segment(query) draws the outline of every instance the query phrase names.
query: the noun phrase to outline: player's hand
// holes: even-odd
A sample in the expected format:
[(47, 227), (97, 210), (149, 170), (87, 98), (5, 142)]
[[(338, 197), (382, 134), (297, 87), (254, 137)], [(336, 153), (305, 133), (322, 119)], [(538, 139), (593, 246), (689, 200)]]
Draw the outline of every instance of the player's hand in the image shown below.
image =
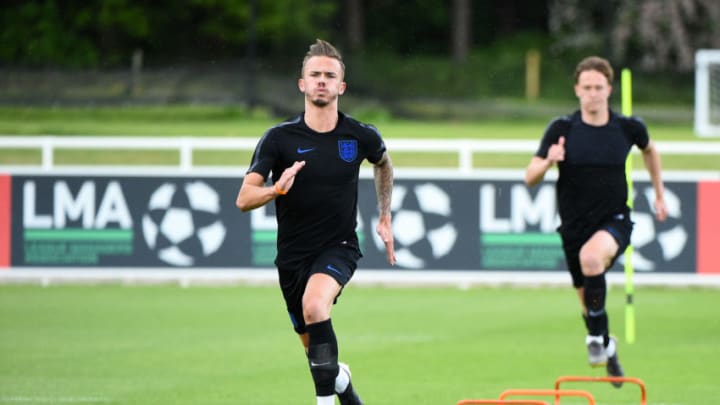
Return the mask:
[(394, 249), (394, 239), (392, 231), (392, 226), (391, 215), (381, 215), (379, 219), (378, 223), (376, 227), (376, 231), (385, 245), (387, 258), (388, 262), (392, 265), (396, 264), (396, 259)]
[(655, 213), (656, 219), (661, 222), (665, 221), (667, 219), (668, 215), (668, 211), (664, 199), (656, 199), (654, 203)]
[(293, 184), (296, 176), (299, 171), (305, 166), (305, 161), (296, 161), (293, 165), (284, 170), (281, 176), (275, 184), (275, 187), (280, 189), (286, 192), (289, 191)]
[(560, 136), (557, 144), (551, 145), (548, 151), (547, 159), (553, 163), (564, 161), (565, 153), (565, 136)]

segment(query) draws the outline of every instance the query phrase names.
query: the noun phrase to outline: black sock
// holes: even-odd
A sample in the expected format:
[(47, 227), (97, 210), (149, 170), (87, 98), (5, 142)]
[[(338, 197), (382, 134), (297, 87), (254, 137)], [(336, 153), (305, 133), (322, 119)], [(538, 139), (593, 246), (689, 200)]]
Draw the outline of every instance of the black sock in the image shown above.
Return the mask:
[[(589, 335), (590, 333), (590, 327), (589, 323), (588, 316), (584, 314), (582, 314), (583, 320), (586, 327), (586, 329), (588, 332)], [(609, 333), (608, 335), (607, 333), (603, 335), (604, 345), (606, 347), (608, 346), (610, 338), (609, 337)]]
[(590, 335), (597, 336), (608, 336), (608, 318), (605, 309), (606, 291), (606, 282), (604, 274), (595, 276), (585, 277), (584, 286), (584, 302), (588, 312), (586, 323)]
[(311, 372), (315, 386), (316, 396), (325, 396), (334, 395), (335, 380), (339, 370), (338, 363), (338, 349), (336, 337), (333, 330), (331, 320), (329, 320), (307, 325), (307, 330), (309, 338), (308, 357)]

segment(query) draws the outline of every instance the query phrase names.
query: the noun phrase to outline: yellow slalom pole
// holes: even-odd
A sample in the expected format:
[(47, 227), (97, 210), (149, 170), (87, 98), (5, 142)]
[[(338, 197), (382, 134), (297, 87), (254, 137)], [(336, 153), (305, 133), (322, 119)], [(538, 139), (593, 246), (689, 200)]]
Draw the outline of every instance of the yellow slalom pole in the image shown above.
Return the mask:
[[(625, 309), (625, 323), (626, 341), (629, 345), (635, 342), (635, 310), (633, 301), (634, 287), (634, 270), (632, 258), (633, 258), (633, 247), (630, 243), (625, 251), (624, 257), (625, 261), (624, 265), (625, 279), (626, 304)], [(622, 70), (621, 77), (622, 113), (626, 116), (632, 115), (632, 82), (631, 71), (627, 68)], [(625, 169), (628, 195), (627, 204), (632, 210), (633, 207), (633, 188), (632, 173), (633, 165), (631, 152), (627, 157)]]

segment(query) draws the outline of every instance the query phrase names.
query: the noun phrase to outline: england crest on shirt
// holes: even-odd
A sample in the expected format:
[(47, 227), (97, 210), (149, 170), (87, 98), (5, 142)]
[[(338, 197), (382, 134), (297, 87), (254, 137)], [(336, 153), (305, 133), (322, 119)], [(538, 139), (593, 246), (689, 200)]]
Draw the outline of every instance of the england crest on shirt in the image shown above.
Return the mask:
[(339, 155), (341, 159), (349, 163), (354, 161), (357, 158), (358, 150), (357, 140), (339, 140), (338, 145)]

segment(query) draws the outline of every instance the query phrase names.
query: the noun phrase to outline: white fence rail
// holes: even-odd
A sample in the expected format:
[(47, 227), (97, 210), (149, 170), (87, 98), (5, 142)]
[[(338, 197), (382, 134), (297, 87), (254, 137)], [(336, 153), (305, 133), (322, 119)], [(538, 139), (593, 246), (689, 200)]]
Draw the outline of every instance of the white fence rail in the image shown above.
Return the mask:
[[(93, 136), (20, 136), (0, 135), (0, 149), (33, 149), (42, 151), (40, 169), (47, 171), (66, 166), (55, 164), (55, 152), (62, 149), (69, 150), (162, 150), (177, 151), (179, 155), (179, 164), (175, 167), (184, 173), (203, 166), (194, 164), (193, 157), (195, 151), (216, 151), (239, 150), (252, 151), (257, 144), (258, 138), (185, 137)], [(539, 145), (539, 140), (483, 140), (461, 139), (386, 139), (387, 146), (391, 151), (404, 152), (421, 152), (456, 153), (458, 157), (458, 170), (463, 173), (471, 173), (474, 168), (473, 156), (477, 153), (525, 153), (531, 155)], [(720, 155), (720, 142), (705, 141), (699, 142), (660, 141), (656, 143), (662, 155), (684, 154), (701, 155)], [(25, 168), (37, 168), (28, 164)]]

